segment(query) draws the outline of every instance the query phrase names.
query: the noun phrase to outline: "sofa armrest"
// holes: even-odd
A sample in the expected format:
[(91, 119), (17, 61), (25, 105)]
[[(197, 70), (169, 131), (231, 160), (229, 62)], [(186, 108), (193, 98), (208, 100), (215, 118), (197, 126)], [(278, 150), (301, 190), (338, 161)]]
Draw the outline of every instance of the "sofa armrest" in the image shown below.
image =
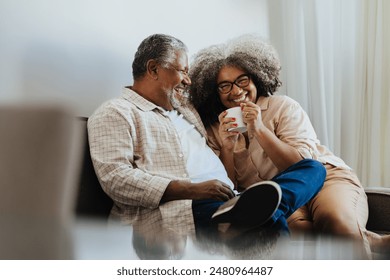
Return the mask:
[(365, 190), (367, 195), (369, 208), (369, 216), (367, 225), (367, 229), (375, 232), (382, 233), (390, 233), (390, 188), (376, 187), (378, 188), (368, 188)]

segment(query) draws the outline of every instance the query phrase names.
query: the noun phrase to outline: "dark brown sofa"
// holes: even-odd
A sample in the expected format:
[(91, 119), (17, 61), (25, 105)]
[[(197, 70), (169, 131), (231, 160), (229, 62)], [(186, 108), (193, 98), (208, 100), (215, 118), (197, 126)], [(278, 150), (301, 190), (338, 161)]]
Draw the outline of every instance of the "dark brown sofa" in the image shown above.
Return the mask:
[(80, 124), (83, 126), (84, 132), (84, 147), (81, 172), (79, 186), (78, 195), (76, 205), (76, 216), (83, 216), (99, 218), (107, 218), (109, 214), (112, 207), (113, 203), (111, 199), (103, 190), (100, 185), (95, 173), (92, 162), (89, 149), (87, 129), (87, 118), (83, 117), (79, 117)]
[[(81, 124), (84, 128), (85, 134), (85, 145), (81, 176), (79, 187), (79, 191), (76, 210), (76, 214), (80, 216), (104, 217), (108, 217), (111, 208), (113, 203), (111, 199), (105, 194), (101, 187), (95, 174), (90, 155), (89, 150), (87, 131), (86, 128), (87, 118), (80, 117), (79, 119)], [(379, 233), (390, 233), (390, 188), (385, 188), (379, 187), (377, 188), (370, 188), (366, 190), (369, 204), (369, 218), (367, 226), (368, 229)]]

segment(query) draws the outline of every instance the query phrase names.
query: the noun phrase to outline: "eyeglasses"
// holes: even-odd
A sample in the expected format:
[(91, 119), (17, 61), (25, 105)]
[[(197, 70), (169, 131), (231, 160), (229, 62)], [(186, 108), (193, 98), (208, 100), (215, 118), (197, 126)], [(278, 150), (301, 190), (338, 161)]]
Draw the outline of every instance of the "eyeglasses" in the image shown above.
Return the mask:
[(179, 69), (172, 64), (170, 63), (168, 63), (168, 67), (166, 67), (174, 70), (178, 72), (183, 75), (184, 75), (188, 78), (189, 78), (189, 74), (187, 69)]
[(233, 89), (233, 85), (235, 85), (240, 88), (243, 88), (249, 85), (250, 81), (250, 76), (247, 74), (242, 74), (244, 75), (240, 75), (234, 82), (231, 82), (225, 81), (218, 84), (218, 91), (222, 94), (227, 94)]

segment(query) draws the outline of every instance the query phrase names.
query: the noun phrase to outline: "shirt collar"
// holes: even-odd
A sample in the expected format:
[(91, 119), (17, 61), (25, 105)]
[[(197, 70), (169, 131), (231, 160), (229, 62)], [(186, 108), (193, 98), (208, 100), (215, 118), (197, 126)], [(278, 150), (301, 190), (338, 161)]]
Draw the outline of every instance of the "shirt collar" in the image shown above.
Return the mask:
[(122, 90), (122, 97), (135, 105), (140, 109), (143, 111), (152, 111), (156, 109), (157, 109), (163, 112), (165, 111), (164, 109), (149, 101), (134, 91), (129, 87), (124, 87)]
[(269, 99), (267, 95), (267, 97), (263, 96), (260, 96), (257, 101), (257, 105), (259, 105), (260, 109), (263, 111), (267, 110), (269, 107)]

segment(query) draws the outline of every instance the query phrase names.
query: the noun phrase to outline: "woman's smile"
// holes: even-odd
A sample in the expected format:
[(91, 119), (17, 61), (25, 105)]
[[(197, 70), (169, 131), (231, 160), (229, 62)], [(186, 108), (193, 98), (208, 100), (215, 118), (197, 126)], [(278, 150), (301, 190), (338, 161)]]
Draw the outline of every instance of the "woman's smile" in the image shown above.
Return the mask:
[(231, 100), (237, 103), (241, 103), (246, 101), (246, 99), (248, 92), (246, 91), (239, 97)]

